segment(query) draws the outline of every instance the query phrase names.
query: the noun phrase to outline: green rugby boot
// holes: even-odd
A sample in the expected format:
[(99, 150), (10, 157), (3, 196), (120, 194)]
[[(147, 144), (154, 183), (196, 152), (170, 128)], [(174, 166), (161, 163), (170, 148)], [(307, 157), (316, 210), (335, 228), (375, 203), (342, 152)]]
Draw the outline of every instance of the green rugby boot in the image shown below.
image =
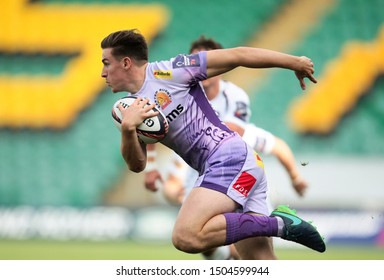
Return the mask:
[(285, 205), (279, 205), (271, 214), (271, 216), (279, 217), (283, 220), (285, 225), (283, 229), (283, 236), (280, 238), (287, 240), (295, 242), (301, 244), (319, 252), (325, 252), (326, 248), (323, 237), (319, 233), (315, 227), (310, 223), (303, 220), (296, 215), (296, 211), (291, 209)]

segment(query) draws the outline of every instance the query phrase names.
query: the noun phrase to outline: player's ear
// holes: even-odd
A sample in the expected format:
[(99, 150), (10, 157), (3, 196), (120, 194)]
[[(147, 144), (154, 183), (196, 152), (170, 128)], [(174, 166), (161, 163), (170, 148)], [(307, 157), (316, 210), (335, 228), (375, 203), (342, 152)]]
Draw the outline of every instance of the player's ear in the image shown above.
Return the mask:
[(128, 57), (124, 57), (122, 61), (123, 65), (123, 68), (127, 70), (128, 69), (131, 67), (132, 62), (130, 58)]

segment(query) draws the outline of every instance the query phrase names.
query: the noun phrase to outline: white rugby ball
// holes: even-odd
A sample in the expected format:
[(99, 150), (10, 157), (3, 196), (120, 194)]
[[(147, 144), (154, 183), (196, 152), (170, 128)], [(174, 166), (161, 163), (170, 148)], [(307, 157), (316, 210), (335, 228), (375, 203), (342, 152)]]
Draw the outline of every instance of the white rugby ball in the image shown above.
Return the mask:
[[(137, 133), (139, 137), (144, 143), (149, 144), (153, 144), (162, 140), (166, 135), (168, 131), (168, 126), (169, 128), (168, 122), (164, 114), (158, 108), (154, 107), (152, 110), (160, 113), (156, 116), (145, 119), (142, 124), (137, 127)], [(125, 108), (130, 106), (134, 101), (138, 97), (132, 96), (126, 96), (116, 101), (113, 106), (112, 111), (112, 117), (117, 128), (121, 131), (121, 118), (122, 118), (120, 110), (117, 106), (120, 104)]]

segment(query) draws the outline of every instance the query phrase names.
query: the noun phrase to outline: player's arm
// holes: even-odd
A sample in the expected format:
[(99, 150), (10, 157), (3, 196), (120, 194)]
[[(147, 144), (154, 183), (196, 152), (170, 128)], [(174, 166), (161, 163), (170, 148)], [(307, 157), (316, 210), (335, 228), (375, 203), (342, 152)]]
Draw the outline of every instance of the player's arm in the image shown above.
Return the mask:
[(137, 134), (136, 129), (130, 129), (126, 126), (122, 126), (121, 141), (121, 153), (126, 163), (131, 171), (138, 173), (144, 170), (146, 163), (146, 144), (139, 141)]
[(280, 162), (284, 167), (289, 175), (292, 183), (292, 187), (294, 188), (296, 192), (299, 196), (303, 196), (308, 186), (307, 182), (303, 178), (300, 174), (296, 164), (294, 155), (292, 151), (286, 142), (280, 138), (275, 136), (275, 144), (270, 152), (277, 157)]
[(125, 108), (119, 103), (118, 107), (121, 112), (122, 117), (121, 126), (121, 153), (124, 159), (130, 170), (137, 173), (143, 171), (145, 168), (147, 160), (146, 149), (146, 144), (139, 141), (136, 129), (145, 119), (151, 117), (155, 116), (159, 113), (150, 111), (155, 107), (155, 103), (148, 106), (144, 106), (148, 103), (148, 99), (137, 98), (131, 105)]
[(144, 182), (146, 188), (151, 191), (157, 191), (158, 189), (159, 188), (155, 185), (158, 180), (163, 183), (163, 179), (158, 169), (156, 162), (157, 153), (156, 150), (156, 145), (154, 144), (148, 144), (147, 147), (147, 164), (145, 169)]
[(250, 68), (271, 68), (275, 67), (293, 70), (299, 80), (301, 88), (304, 90), (306, 86), (304, 78), (308, 78), (315, 83), (317, 82), (313, 75), (314, 71), (313, 62), (308, 58), (304, 56), (296, 56), (283, 53), (266, 49), (246, 47), (238, 47), (234, 48), (206, 51), (207, 58), (207, 78), (221, 74), (222, 74), (240, 66)]

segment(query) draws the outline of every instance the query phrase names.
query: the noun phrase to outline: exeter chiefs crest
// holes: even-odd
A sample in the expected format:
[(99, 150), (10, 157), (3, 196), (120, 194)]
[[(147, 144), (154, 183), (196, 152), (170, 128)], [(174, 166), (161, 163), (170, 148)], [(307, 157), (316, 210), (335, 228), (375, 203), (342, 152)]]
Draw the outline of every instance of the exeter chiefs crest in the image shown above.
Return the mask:
[(159, 89), (159, 90), (155, 92), (154, 98), (156, 105), (162, 109), (164, 109), (172, 102), (170, 94), (166, 89)]

